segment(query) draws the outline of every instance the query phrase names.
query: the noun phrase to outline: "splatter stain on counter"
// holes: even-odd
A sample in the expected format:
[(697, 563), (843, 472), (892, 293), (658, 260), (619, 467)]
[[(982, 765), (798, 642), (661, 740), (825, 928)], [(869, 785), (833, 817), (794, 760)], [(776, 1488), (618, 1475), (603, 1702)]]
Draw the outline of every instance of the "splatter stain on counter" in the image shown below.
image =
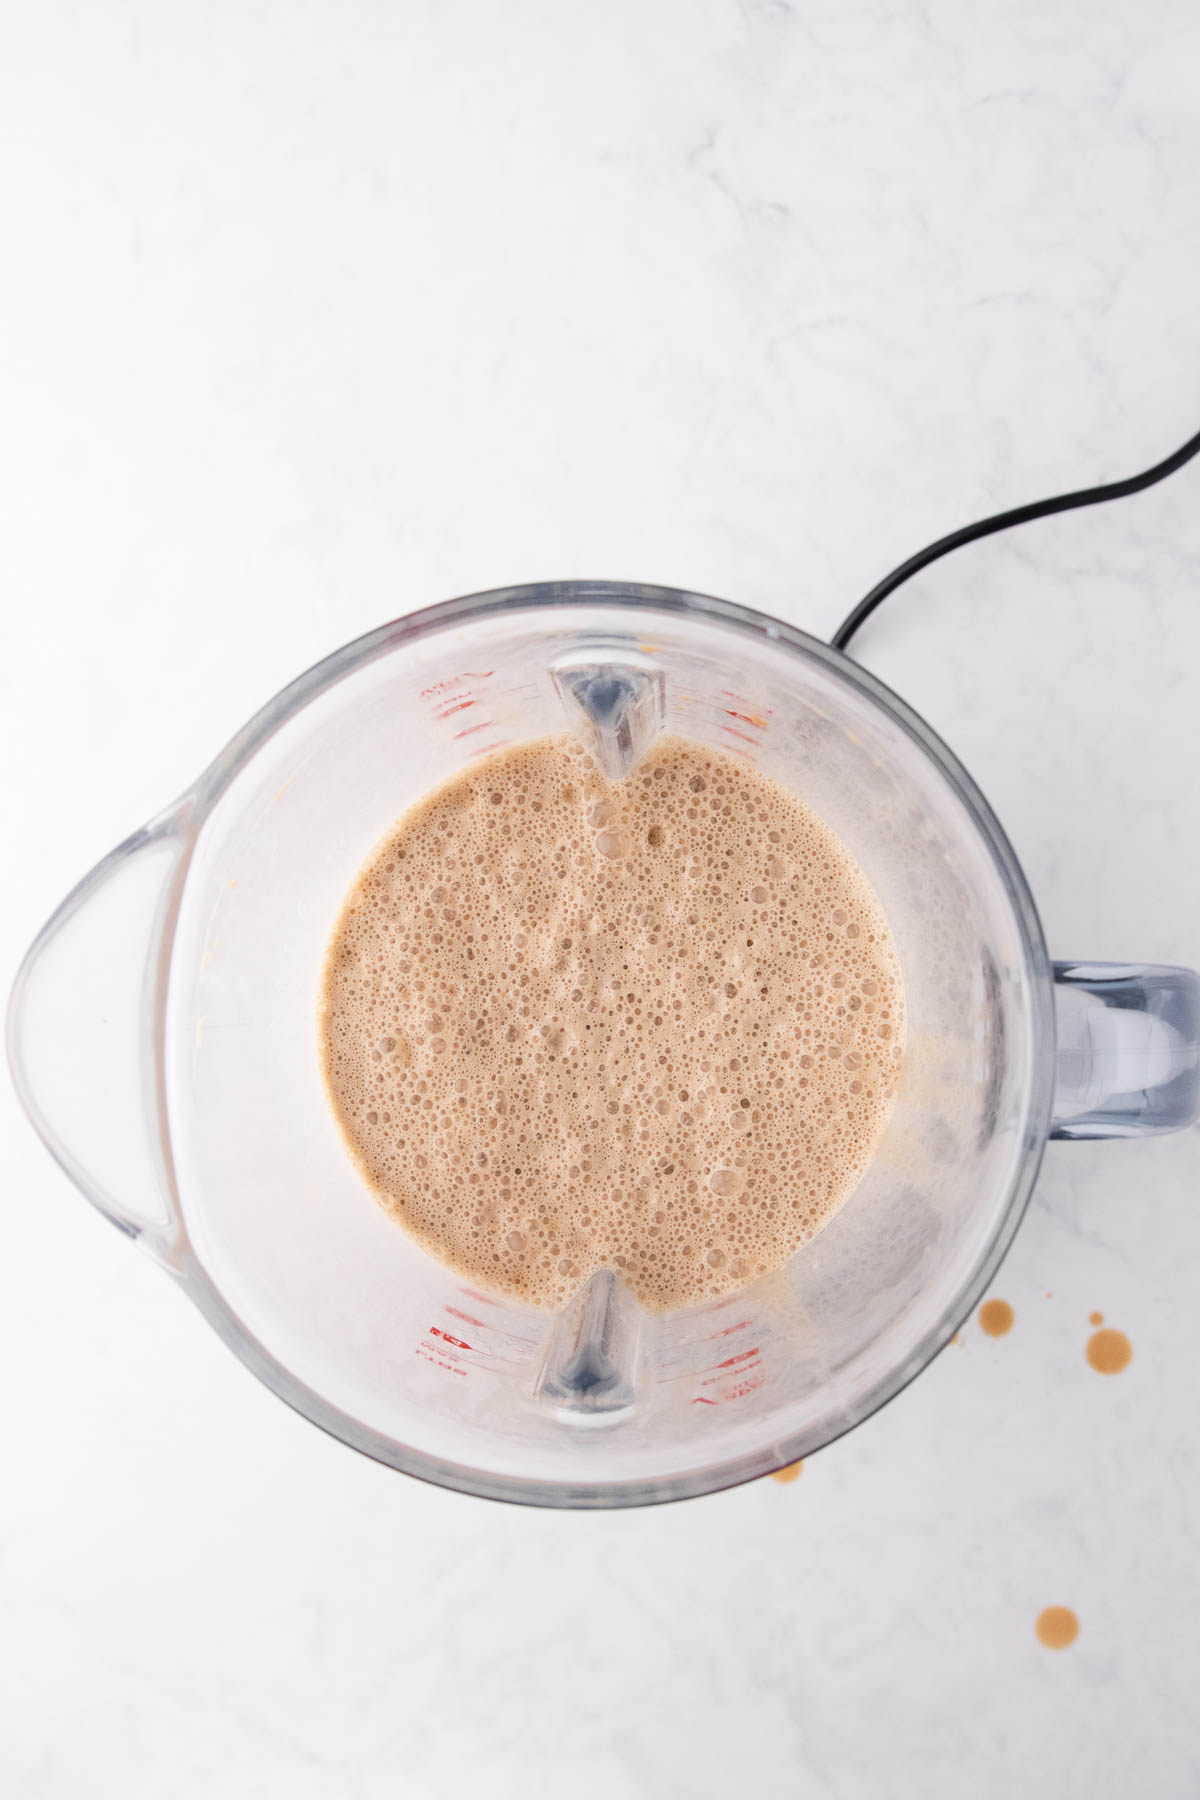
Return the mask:
[(777, 1482), (790, 1483), (798, 1479), (803, 1469), (803, 1459), (772, 1472), (771, 1478)]
[(1094, 1311), (1089, 1314), (1089, 1323), (1094, 1327), (1098, 1327), (1104, 1325), (1104, 1314), (1099, 1311)]
[(1035, 1623), (1035, 1629), (1038, 1640), (1044, 1647), (1054, 1650), (1062, 1650), (1074, 1643), (1079, 1633), (1079, 1622), (1075, 1613), (1068, 1607), (1057, 1605), (1045, 1608), (1038, 1616)]
[(985, 1302), (979, 1310), (978, 1319), (980, 1327), (987, 1336), (999, 1337), (1007, 1334), (1012, 1328), (1015, 1316), (1012, 1306), (1006, 1301), (999, 1299), (992, 1299)]
[(1106, 1328), (1094, 1331), (1088, 1340), (1086, 1348), (1087, 1361), (1094, 1371), (1111, 1376), (1122, 1371), (1131, 1363), (1133, 1353), (1130, 1341), (1126, 1334), (1116, 1329)]

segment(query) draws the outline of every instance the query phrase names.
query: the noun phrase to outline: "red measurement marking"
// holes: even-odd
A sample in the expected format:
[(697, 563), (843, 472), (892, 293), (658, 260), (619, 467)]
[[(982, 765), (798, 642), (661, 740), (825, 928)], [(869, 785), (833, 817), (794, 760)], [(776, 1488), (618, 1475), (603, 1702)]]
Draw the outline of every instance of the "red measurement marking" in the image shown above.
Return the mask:
[(452, 703), (436, 709), (436, 715), (440, 720), (444, 720), (478, 703), (472, 698), (462, 700), (456, 700)]
[(744, 713), (726, 708), (728, 717), (735, 718), (759, 730), (765, 730), (767, 721), (757, 715)]
[(494, 671), (473, 672), (465, 671), (453, 677), (433, 684), (420, 692), (420, 699), (427, 700), (449, 693), (458, 688), (467, 680), (482, 680), (490, 678)]
[[(720, 690), (720, 694), (724, 698), (734, 701), (738, 706), (747, 708), (756, 722), (758, 722), (758, 717), (753, 710), (756, 703), (730, 690)], [(763, 707), (762, 711), (769, 717), (773, 709)]]
[(499, 1301), (489, 1296), (464, 1287), (458, 1290), (468, 1298), (483, 1305), (495, 1307), (501, 1305)]
[(759, 746), (757, 740), (729, 725), (722, 725), (722, 731), (748, 745), (756, 750)]
[(711, 1334), (709, 1338), (714, 1339), (726, 1337), (749, 1326), (752, 1321), (744, 1320)]
[(465, 1368), (457, 1367), (451, 1363), (441, 1358), (431, 1354), (422, 1348), (418, 1348), (416, 1353), (420, 1359), (424, 1360), (431, 1364), (448, 1372), (455, 1373), (465, 1377), (468, 1372)]
[(712, 1367), (718, 1370), (727, 1369), (759, 1355), (759, 1347), (755, 1346), (745, 1352), (739, 1353)]
[(449, 1315), (481, 1329), (486, 1329), (483, 1322), (467, 1314), (452, 1306), (447, 1305), (445, 1309)]
[(502, 740), (495, 743), (484, 746), (472, 752), (472, 757), (475, 759), (488, 755), (503, 748), (507, 747), (507, 740)]
[(737, 1381), (760, 1366), (759, 1359), (755, 1358), (747, 1367), (739, 1371), (738, 1375), (731, 1378), (725, 1374), (714, 1374), (699, 1383), (702, 1388), (706, 1388), (716, 1385), (721, 1385), (731, 1379)]
[(484, 720), (469, 727), (457, 731), (454, 735), (456, 741), (479, 732), (494, 728), (494, 722), (490, 720)]
[(704, 1396), (694, 1396), (690, 1404), (701, 1404), (714, 1406), (745, 1397), (756, 1391), (763, 1385), (761, 1376), (748, 1371), (746, 1376), (737, 1380), (734, 1385), (727, 1388), (715, 1399)]
[(442, 1339), (447, 1343), (459, 1349), (469, 1350), (473, 1347), (447, 1332), (436, 1326), (430, 1326), (429, 1330), (432, 1335)]

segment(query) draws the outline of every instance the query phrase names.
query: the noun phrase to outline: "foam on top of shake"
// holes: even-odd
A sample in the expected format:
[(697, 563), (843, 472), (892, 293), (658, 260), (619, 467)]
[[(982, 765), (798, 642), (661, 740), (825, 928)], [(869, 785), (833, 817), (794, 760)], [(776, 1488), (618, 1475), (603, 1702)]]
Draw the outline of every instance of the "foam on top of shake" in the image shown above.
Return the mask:
[(874, 892), (839, 838), (790, 791), (746, 762), (679, 737), (661, 737), (623, 783), (608, 781), (573, 737), (535, 739), (484, 760), (417, 803), (378, 845), (353, 884), (328, 951), (319, 1015), (323, 1070), (334, 1110), (357, 1163), (381, 1204), (431, 1252), (473, 1282), (538, 1306), (559, 1307), (597, 1268), (613, 1268), (650, 1311), (680, 1308), (729, 1292), (782, 1263), (830, 1217), (858, 1182), (885, 1128), (904, 1044), (904, 993), (894, 943)]

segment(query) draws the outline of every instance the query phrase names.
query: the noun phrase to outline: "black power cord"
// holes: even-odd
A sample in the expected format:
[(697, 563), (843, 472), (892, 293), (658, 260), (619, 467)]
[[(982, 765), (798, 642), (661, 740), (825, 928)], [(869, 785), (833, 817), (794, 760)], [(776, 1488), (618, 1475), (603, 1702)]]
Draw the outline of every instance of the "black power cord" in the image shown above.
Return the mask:
[(1131, 495), (1151, 486), (1177, 471), (1200, 452), (1199, 432), (1166, 459), (1143, 472), (1129, 478), (1060, 495), (1014, 508), (961, 528), (925, 547), (892, 570), (854, 607), (829, 641), (842, 652), (865, 621), (889, 595), (915, 574), (952, 551), (1001, 530), (1059, 512), (1092, 505)]

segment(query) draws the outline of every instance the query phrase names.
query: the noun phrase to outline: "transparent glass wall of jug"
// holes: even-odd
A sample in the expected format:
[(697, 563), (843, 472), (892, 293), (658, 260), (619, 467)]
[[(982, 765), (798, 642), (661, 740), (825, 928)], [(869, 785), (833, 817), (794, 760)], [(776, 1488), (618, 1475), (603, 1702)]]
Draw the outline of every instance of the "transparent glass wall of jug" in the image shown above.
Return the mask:
[[(171, 953), (162, 1046), (171, 1159), (189, 1248), (236, 1325), (296, 1382), (370, 1435), (372, 1448), (403, 1464), (407, 1450), (471, 1489), (509, 1493), (514, 1484), (583, 1490), (705, 1488), (804, 1454), (845, 1427), (916, 1369), (952, 1325), (1013, 1221), (1009, 1209), (1046, 1134), (1051, 1046), (1035, 1015), (1046, 997), (1040, 935), (972, 795), (833, 658), (800, 652), (691, 609), (629, 613), (598, 594), (593, 605), (490, 610), (428, 634), (405, 627), (282, 723), (235, 776), (199, 829)], [(660, 674), (656, 705), (662, 727), (755, 761), (802, 796), (844, 839), (876, 888), (900, 946), (909, 1012), (909, 1044), (893, 1119), (874, 1165), (844, 1210), (788, 1267), (719, 1305), (647, 1318), (613, 1292), (583, 1337), (607, 1330), (600, 1374), (574, 1396), (559, 1378), (580, 1325), (482, 1295), (427, 1257), (378, 1208), (349, 1160), (320, 1087), (314, 1013), (323, 952), (349, 880), (375, 842), (412, 800), (475, 758), (509, 742), (583, 725), (561, 673), (592, 668)]]

